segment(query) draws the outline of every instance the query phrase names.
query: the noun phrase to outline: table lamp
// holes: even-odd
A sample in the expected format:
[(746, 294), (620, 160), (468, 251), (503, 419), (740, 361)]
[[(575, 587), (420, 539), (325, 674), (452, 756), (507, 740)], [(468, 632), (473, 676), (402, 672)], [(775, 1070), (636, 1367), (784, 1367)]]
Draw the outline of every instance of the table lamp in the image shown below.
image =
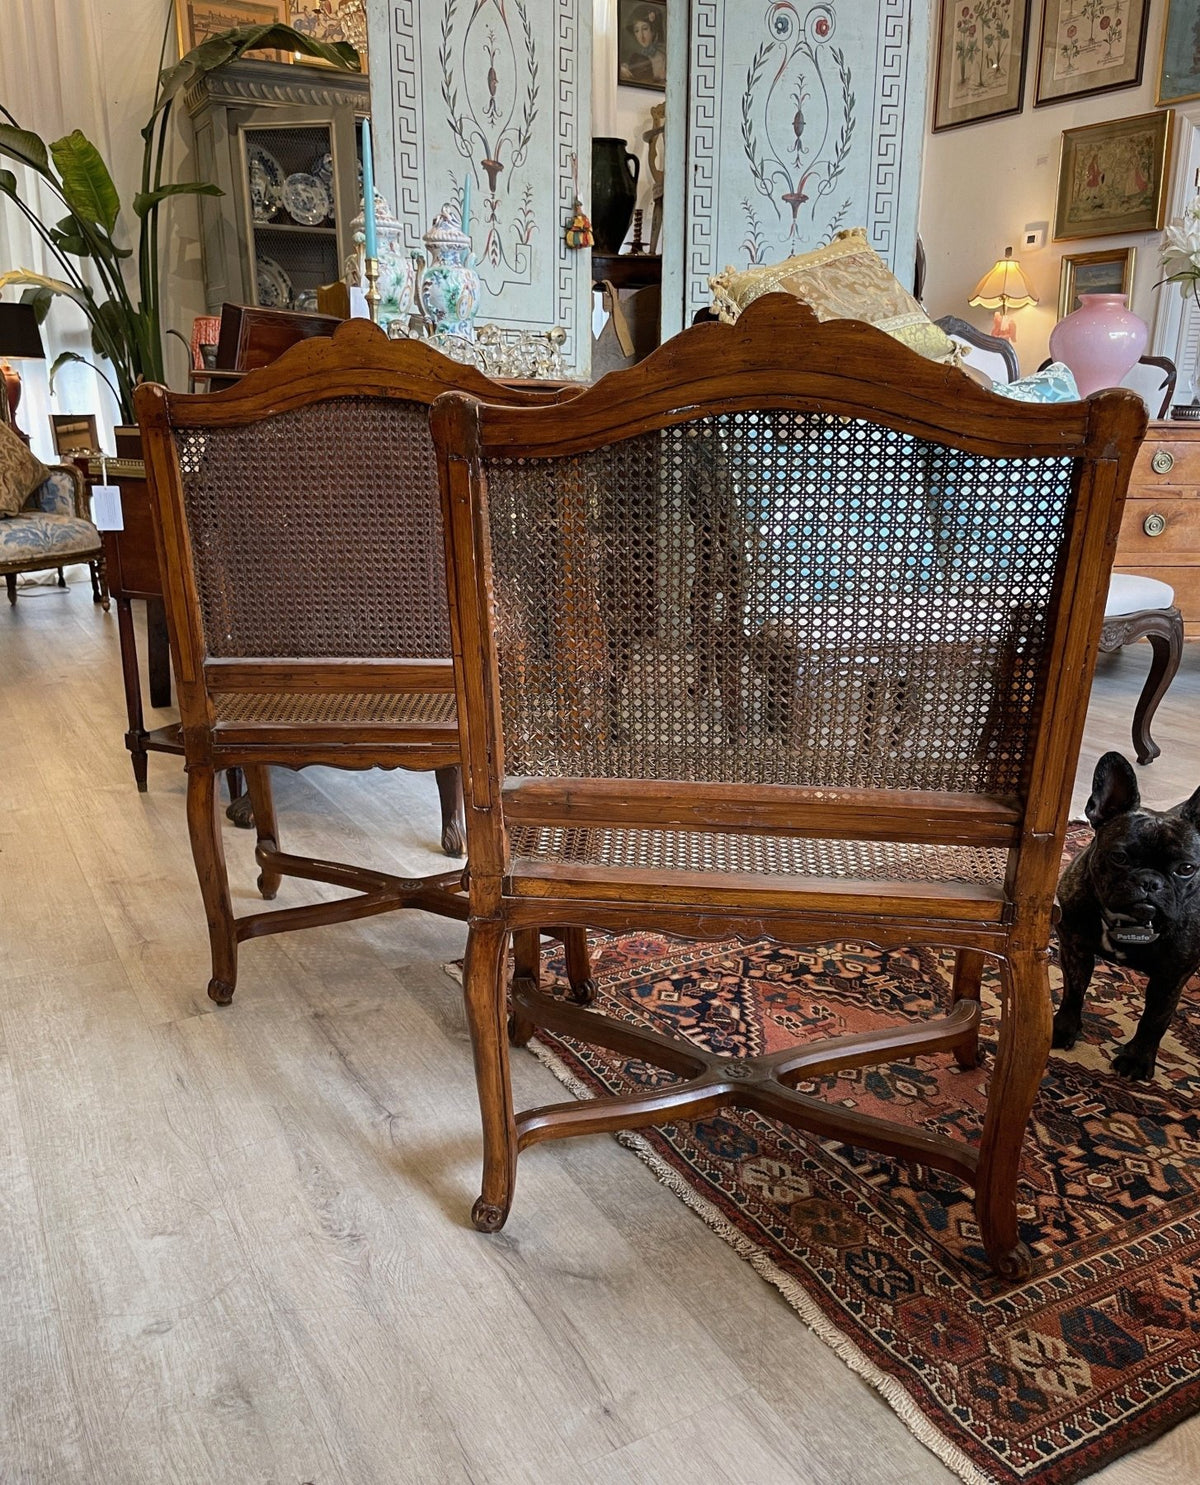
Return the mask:
[(0, 303), (0, 375), (3, 379), (8, 421), (28, 445), (30, 439), (16, 426), (16, 413), (21, 393), (21, 380), (19, 374), (9, 363), (9, 359), (45, 359), (36, 312), (32, 305), (20, 303)]
[(992, 329), (992, 335), (1015, 342), (1015, 327), (1011, 311), (1036, 304), (1038, 300), (1020, 266), (1012, 257), (1012, 247), (1005, 248), (1005, 256), (996, 262), (975, 287), (968, 301), (971, 306), (990, 308), (995, 311)]

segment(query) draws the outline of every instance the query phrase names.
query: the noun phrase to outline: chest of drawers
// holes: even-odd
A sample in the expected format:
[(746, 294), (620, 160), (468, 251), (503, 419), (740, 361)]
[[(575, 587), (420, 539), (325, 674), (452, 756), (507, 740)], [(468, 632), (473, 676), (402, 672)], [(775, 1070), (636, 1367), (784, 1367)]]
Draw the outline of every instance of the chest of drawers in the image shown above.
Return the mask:
[(1175, 592), (1175, 603), (1183, 615), (1185, 638), (1200, 638), (1200, 423), (1153, 421), (1148, 430), (1133, 471), (1114, 564), (1117, 569), (1141, 572), (1171, 584)]

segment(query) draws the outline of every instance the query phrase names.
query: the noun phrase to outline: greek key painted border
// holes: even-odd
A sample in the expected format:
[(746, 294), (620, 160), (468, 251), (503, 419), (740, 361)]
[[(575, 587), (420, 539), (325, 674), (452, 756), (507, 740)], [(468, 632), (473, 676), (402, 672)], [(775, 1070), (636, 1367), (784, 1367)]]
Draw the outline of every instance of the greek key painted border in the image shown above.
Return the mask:
[(878, 253), (895, 268), (901, 176), (901, 150), (906, 98), (909, 0), (880, 0), (875, 85), (875, 105), (872, 136), (873, 185), (870, 204), (870, 240)]
[(715, 271), (716, 235), (714, 208), (719, 178), (719, 159), (716, 148), (720, 102), (718, 87), (718, 18), (722, 0), (693, 0), (690, 46), (689, 102), (687, 167), (687, 297), (684, 321), (687, 325), (696, 309), (709, 301), (708, 277)]

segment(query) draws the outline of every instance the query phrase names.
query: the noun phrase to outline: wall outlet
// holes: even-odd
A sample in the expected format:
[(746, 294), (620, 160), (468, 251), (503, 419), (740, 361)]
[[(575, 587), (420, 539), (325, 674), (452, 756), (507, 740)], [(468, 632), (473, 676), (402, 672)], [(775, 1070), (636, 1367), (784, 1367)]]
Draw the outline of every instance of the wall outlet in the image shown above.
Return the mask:
[(1044, 247), (1047, 239), (1048, 222), (1029, 223), (1024, 227), (1021, 239), (1022, 250), (1026, 252), (1037, 251)]

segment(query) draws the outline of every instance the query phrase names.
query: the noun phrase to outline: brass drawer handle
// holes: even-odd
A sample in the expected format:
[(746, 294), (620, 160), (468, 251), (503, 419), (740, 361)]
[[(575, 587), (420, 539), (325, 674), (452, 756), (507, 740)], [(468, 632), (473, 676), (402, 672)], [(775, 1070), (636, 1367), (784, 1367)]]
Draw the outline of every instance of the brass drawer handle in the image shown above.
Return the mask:
[(1149, 537), (1157, 537), (1163, 534), (1167, 526), (1167, 518), (1158, 512), (1152, 512), (1146, 516), (1142, 524), (1144, 533)]
[(1153, 455), (1151, 461), (1151, 469), (1158, 474), (1165, 474), (1173, 468), (1174, 462), (1174, 455), (1168, 449), (1158, 449)]

